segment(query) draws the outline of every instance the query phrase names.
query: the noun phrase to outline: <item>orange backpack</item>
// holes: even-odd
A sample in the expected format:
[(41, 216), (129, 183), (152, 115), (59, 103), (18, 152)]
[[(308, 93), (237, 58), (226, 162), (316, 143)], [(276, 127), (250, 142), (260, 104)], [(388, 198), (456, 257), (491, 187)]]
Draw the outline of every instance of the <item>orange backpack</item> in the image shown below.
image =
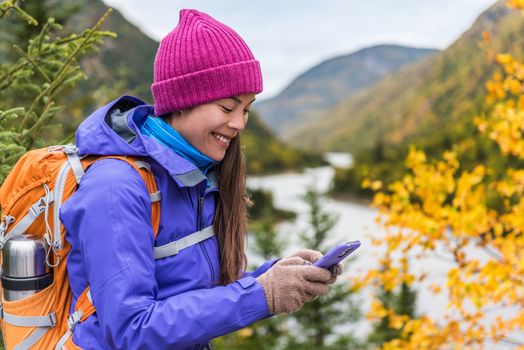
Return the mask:
[(33, 295), (15, 301), (6, 301), (2, 294), (1, 327), (6, 349), (81, 349), (72, 342), (72, 333), (77, 323), (82, 322), (96, 311), (91, 301), (89, 287), (80, 295), (76, 303), (73, 314), (69, 315), (72, 297), (67, 274), (66, 260), (71, 248), (65, 238), (66, 232), (59, 219), (60, 206), (75, 192), (84, 173), (90, 165), (100, 159), (113, 158), (127, 162), (139, 173), (145, 182), (150, 193), (152, 206), (152, 224), (156, 239), (160, 220), (160, 197), (154, 177), (148, 163), (137, 158), (121, 156), (91, 156), (79, 157), (77, 148), (73, 145), (51, 147), (29, 151), (18, 161), (0, 188), (0, 201), (2, 216), (0, 223), (0, 249), (13, 237), (25, 234), (32, 234), (47, 241), (48, 257), (46, 263), (52, 267), (53, 281), (51, 285)]

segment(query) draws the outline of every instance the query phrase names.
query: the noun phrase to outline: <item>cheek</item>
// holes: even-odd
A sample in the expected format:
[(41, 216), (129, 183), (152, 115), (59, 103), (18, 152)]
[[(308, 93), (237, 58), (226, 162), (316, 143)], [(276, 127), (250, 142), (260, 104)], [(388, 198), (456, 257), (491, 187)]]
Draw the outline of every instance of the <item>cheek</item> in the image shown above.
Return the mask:
[(198, 125), (193, 125), (190, 129), (189, 133), (192, 140), (200, 143), (206, 140), (207, 136), (208, 136), (209, 132), (204, 126)]
[(192, 134), (192, 138), (190, 142), (193, 146), (197, 148), (200, 152), (204, 153), (208, 153), (210, 148), (214, 146), (214, 142), (213, 137), (210, 130), (206, 128), (202, 128), (195, 130)]

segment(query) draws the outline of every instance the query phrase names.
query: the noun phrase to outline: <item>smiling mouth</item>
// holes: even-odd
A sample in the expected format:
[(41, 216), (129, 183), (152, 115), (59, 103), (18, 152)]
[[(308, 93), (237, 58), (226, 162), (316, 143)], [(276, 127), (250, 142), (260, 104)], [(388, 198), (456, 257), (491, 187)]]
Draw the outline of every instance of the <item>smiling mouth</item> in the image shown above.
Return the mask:
[(230, 145), (228, 144), (230, 143), (232, 138), (229, 138), (223, 135), (212, 132), (212, 135), (218, 140), (222, 143), (226, 145)]

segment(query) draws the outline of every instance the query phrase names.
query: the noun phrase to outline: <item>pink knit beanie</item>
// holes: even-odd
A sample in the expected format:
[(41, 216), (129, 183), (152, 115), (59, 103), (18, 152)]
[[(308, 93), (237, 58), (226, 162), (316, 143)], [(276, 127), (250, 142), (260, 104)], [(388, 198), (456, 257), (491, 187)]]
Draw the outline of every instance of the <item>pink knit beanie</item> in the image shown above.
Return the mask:
[(247, 45), (235, 31), (204, 13), (194, 10), (185, 9), (180, 11), (180, 18), (179, 23), (161, 42), (155, 59), (154, 70), (154, 82), (151, 87), (154, 100), (155, 115), (160, 115), (177, 110), (188, 108), (219, 99), (249, 93), (258, 93), (262, 91), (262, 79), (260, 66)]

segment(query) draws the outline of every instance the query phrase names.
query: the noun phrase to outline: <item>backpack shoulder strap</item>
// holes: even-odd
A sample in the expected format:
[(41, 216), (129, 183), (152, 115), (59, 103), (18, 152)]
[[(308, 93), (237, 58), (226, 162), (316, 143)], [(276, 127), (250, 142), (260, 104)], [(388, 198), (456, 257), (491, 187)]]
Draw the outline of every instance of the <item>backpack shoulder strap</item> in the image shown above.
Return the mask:
[[(91, 156), (87, 156), (80, 161), (85, 172), (89, 166), (102, 159), (118, 159), (124, 161), (133, 167), (140, 175), (144, 181), (148, 190), (150, 196), (152, 209), (151, 216), (151, 223), (153, 228), (155, 240), (158, 234), (160, 222), (160, 206), (161, 194), (158, 189), (155, 179), (150, 166), (147, 162), (137, 157), (115, 156), (105, 156), (101, 157)], [(78, 298), (75, 305), (75, 312), (70, 315), (68, 319), (68, 330), (60, 339), (54, 349), (61, 349), (71, 336), (76, 325), (80, 322), (82, 322), (90, 316), (96, 311), (91, 299), (90, 287), (88, 286), (81, 294)], [(77, 179), (77, 183), (81, 179)]]
[(154, 176), (148, 163), (142, 159), (137, 157), (117, 156), (105, 156), (101, 157), (91, 156), (82, 159), (83, 168), (87, 170), (87, 168), (97, 161), (104, 159), (116, 159), (121, 160), (129, 164), (137, 171), (144, 181), (148, 190), (150, 196), (152, 208), (152, 224), (155, 240), (157, 236), (160, 222), (160, 206), (161, 194), (158, 189)]

